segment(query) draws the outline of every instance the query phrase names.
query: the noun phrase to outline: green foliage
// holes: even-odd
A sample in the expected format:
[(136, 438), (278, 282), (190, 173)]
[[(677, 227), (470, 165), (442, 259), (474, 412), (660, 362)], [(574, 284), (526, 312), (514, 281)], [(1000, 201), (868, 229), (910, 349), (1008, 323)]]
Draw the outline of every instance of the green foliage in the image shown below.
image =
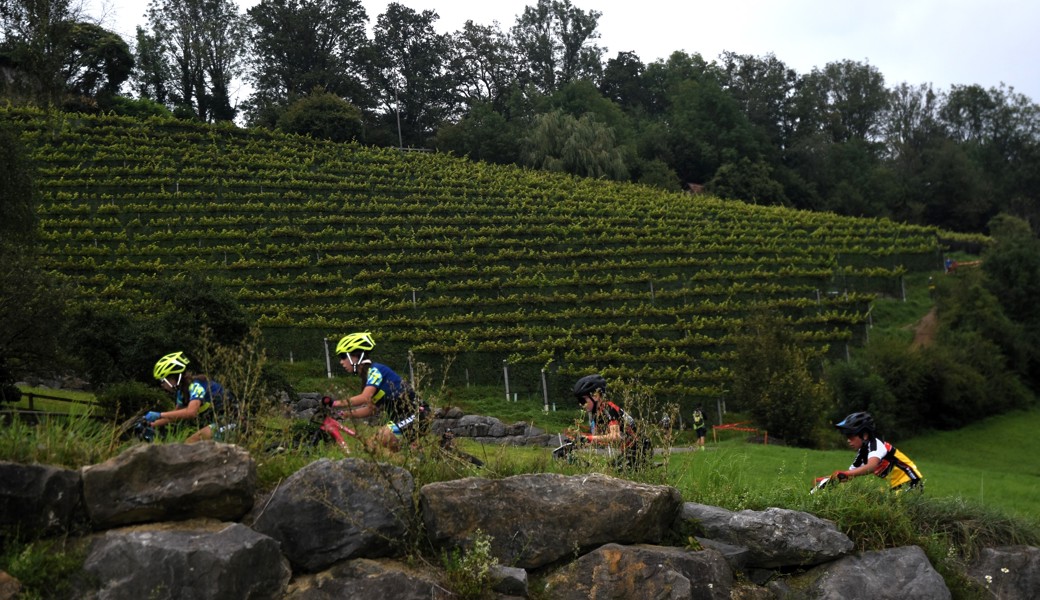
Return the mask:
[(277, 127), (284, 132), (311, 136), (317, 139), (326, 139), (336, 142), (363, 141), (364, 133), (361, 110), (334, 94), (316, 90), (303, 98), (289, 105), (278, 119)]
[(491, 570), (499, 563), (491, 552), (492, 538), (481, 530), (477, 529), (469, 546), (461, 550), (457, 548), (442, 554), (442, 564), (445, 570), (445, 586), (461, 599), (476, 600), (494, 597), (491, 588)]
[(761, 428), (793, 445), (812, 447), (819, 443), (819, 432), (829, 399), (825, 385), (819, 381), (813, 373), (815, 369), (810, 355), (796, 341), (790, 324), (781, 317), (774, 314), (761, 313), (750, 316), (736, 335), (734, 377), (731, 394), (726, 401), (735, 409), (747, 411)]
[(10, 425), (0, 428), (0, 460), (29, 464), (47, 464), (74, 469), (106, 460), (115, 454), (114, 450), (118, 443), (113, 426), (87, 415), (68, 417), (44, 417), (36, 424), (27, 423), (19, 419), (13, 420)]
[(167, 396), (157, 385), (149, 385), (136, 381), (129, 381), (112, 384), (104, 387), (96, 396), (96, 403), (98, 414), (112, 422), (118, 422), (123, 421), (135, 415), (163, 406), (167, 403)]
[(20, 582), (22, 588), (17, 598), (24, 600), (40, 600), (54, 598), (69, 598), (86, 583), (83, 565), (89, 545), (62, 539), (36, 541), (23, 544), (12, 544), (0, 549), (0, 570), (9, 574)]
[(533, 128), (525, 139), (524, 146), (525, 163), (544, 170), (574, 174), (585, 177), (625, 180), (629, 177), (621, 151), (616, 144), (613, 131), (587, 114), (577, 119), (561, 111), (553, 111), (537, 118)]

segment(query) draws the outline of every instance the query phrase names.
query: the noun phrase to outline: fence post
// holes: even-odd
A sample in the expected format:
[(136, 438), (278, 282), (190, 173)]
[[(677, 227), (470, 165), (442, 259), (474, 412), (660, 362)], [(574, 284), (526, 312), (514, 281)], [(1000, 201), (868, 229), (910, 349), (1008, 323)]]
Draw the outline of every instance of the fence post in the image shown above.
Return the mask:
[(325, 355), (326, 364), (327, 372), (327, 378), (331, 379), (333, 377), (331, 367), (331, 363), (329, 350), (328, 345), (328, 338), (323, 337), (323, 343)]
[(505, 393), (506, 401), (509, 402), (510, 400), (509, 384), (508, 363), (506, 359), (502, 361), (503, 365), (503, 369), (505, 386)]
[(541, 379), (543, 391), (543, 411), (547, 413), (549, 410), (549, 404), (547, 384), (545, 369), (543, 368), (541, 371)]

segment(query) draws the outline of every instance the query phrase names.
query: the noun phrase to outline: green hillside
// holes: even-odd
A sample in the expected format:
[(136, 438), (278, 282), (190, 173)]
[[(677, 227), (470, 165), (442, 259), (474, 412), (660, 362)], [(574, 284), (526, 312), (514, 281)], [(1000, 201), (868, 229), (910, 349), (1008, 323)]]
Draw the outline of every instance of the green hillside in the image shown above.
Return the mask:
[(839, 355), (863, 338), (870, 304), (877, 294), (900, 296), (904, 273), (940, 268), (945, 233), (918, 226), (769, 207), (466, 161), (431, 153), (411, 153), (167, 119), (137, 120), (4, 108), (0, 118), (18, 127), (38, 166), (46, 265), (75, 286), (80, 299), (144, 311), (156, 306), (148, 290), (156, 283), (196, 271), (225, 285), (260, 322), (276, 359), (323, 357), (323, 339), (356, 330), (372, 330), (384, 361), (403, 366), (409, 351), (436, 371), (450, 364), (448, 380), (497, 384), (508, 360), (510, 383), (519, 391), (540, 390), (542, 368), (555, 391), (592, 368), (610, 377), (637, 378), (678, 401), (716, 399), (728, 383), (732, 332), (750, 312), (764, 307), (786, 314), (809, 345)]

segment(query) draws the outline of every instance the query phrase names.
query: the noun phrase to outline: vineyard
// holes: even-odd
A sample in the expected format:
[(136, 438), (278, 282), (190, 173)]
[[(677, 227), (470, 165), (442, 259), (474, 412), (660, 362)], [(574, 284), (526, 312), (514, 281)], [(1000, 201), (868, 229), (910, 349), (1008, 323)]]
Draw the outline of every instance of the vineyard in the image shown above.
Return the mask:
[(369, 329), (379, 342), (378, 357), (391, 365), (404, 365), (409, 352), (438, 372), (449, 366), (448, 381), (501, 382), (505, 363), (515, 390), (539, 390), (543, 371), (557, 392), (592, 369), (611, 377), (636, 378), (676, 401), (706, 401), (720, 397), (731, 377), (732, 337), (742, 319), (760, 308), (782, 313), (814, 351), (840, 356), (866, 334), (870, 304), (877, 294), (900, 296), (904, 273), (940, 268), (945, 232), (875, 219), (857, 219), (736, 202), (466, 161), (442, 155), (330, 143), (264, 131), (209, 126), (174, 120), (74, 115), (11, 107), (0, 110), (4, 122), (17, 126), (38, 167), (46, 266), (75, 287), (81, 299), (143, 312), (154, 306), (148, 290), (158, 281), (198, 272), (230, 289), (263, 327), (272, 354), (279, 358), (323, 358), (323, 338)]

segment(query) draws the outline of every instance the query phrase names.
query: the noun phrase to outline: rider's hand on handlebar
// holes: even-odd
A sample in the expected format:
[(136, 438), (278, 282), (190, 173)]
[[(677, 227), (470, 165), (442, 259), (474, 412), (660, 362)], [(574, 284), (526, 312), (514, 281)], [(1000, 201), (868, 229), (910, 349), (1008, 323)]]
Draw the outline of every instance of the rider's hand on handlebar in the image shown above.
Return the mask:
[(329, 396), (324, 396), (321, 400), (322, 405), (328, 408), (332, 408), (334, 405), (334, 399)]
[(848, 472), (839, 470), (834, 472), (831, 476), (833, 480), (840, 482), (844, 482), (851, 478)]
[(144, 418), (147, 422), (152, 423), (157, 420), (161, 418), (161, 413), (156, 411), (150, 411), (145, 414)]

